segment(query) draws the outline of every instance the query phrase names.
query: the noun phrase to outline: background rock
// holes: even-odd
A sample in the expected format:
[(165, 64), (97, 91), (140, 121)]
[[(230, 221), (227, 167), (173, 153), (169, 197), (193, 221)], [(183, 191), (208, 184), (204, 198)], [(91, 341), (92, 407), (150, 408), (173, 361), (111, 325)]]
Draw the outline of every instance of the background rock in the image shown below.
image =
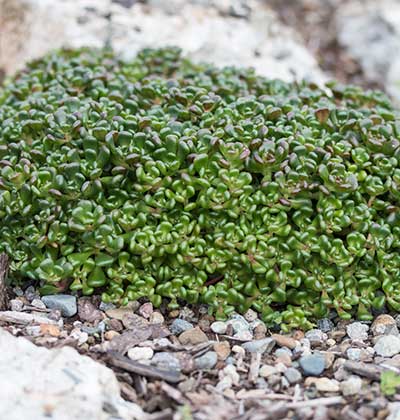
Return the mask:
[(262, 0), (251, 0), (246, 2), (220, 1), (182, 1), (178, 0), (145, 2), (100, 0), (0, 0), (0, 26), (2, 30), (0, 42), (0, 66), (8, 75), (21, 68), (26, 61), (39, 57), (54, 48), (87, 46), (98, 47), (110, 44), (126, 58), (132, 58), (141, 48), (174, 45), (182, 47), (185, 54), (197, 61), (206, 61), (221, 65), (253, 66), (261, 74), (288, 80), (307, 78), (320, 82), (324, 79), (315, 59), (307, 50), (298, 34), (281, 23), (275, 13)]

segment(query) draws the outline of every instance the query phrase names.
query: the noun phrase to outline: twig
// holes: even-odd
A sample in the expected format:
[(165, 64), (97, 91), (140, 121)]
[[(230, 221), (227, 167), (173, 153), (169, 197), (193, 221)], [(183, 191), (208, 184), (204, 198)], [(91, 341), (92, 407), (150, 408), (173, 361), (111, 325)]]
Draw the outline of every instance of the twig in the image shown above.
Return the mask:
[(9, 260), (7, 255), (5, 254), (1, 254), (0, 257), (0, 310), (7, 310), (8, 308), (9, 303), (9, 299), (5, 282), (6, 279), (8, 274), (9, 264)]
[(283, 405), (287, 409), (296, 409), (308, 407), (312, 407), (327, 406), (343, 404), (345, 401), (342, 397), (338, 396), (339, 397), (332, 397), (318, 398), (309, 400), (287, 403)]
[(120, 368), (129, 372), (144, 376), (151, 378), (163, 380), (167, 382), (176, 383), (181, 380), (181, 376), (179, 372), (175, 370), (169, 370), (161, 369), (156, 367), (145, 365), (141, 363), (133, 361), (124, 356), (111, 351), (108, 355), (107, 361), (113, 366)]

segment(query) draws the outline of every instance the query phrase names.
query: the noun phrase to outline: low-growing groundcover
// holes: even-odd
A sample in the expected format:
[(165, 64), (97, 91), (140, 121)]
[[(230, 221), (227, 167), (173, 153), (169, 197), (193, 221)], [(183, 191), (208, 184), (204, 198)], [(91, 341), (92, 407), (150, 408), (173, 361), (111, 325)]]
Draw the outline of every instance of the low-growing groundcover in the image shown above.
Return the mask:
[(322, 89), (307, 83), (292, 84), (260, 78), (251, 70), (196, 65), (180, 57), (179, 49), (143, 50), (133, 62), (124, 63), (108, 52), (83, 50), (57, 52), (33, 63), (0, 91), (0, 249), (12, 258), (13, 281), (22, 282), (28, 278), (40, 281), (43, 294), (69, 288), (89, 295), (100, 290), (104, 301), (123, 303), (146, 296), (157, 307), (165, 296), (173, 308), (183, 301), (190, 303), (204, 302), (220, 317), (252, 307), (261, 312), (267, 324), (283, 324), (283, 328), (311, 326), (311, 320), (326, 316), (334, 308), (342, 318), (370, 319), (373, 309), (400, 309), (400, 118), (383, 94), (334, 84)]

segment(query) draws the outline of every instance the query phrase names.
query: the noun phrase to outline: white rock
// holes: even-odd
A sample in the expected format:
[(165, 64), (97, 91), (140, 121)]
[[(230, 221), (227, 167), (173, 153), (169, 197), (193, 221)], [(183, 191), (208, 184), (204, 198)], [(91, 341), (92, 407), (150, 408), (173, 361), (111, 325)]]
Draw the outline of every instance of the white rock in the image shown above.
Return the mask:
[(227, 329), (227, 324), (224, 322), (220, 321), (216, 321), (212, 323), (210, 327), (213, 332), (217, 334), (225, 334)]
[(395, 355), (400, 353), (400, 339), (398, 336), (390, 335), (381, 336), (377, 341), (374, 347), (375, 352), (379, 355), (385, 357), (391, 357)]
[(360, 64), (364, 74), (369, 80), (383, 82), (388, 92), (400, 103), (400, 57), (398, 53), (400, 49), (400, 3), (395, 0), (380, 0), (378, 1), (351, 1), (342, 3), (336, 15), (336, 25), (338, 32), (338, 39), (341, 46), (345, 48), (347, 53)]
[(68, 346), (57, 349), (49, 350), (43, 347), (38, 347), (24, 338), (17, 338), (0, 328), (0, 348), (8, 351), (0, 351), (0, 366), (1, 376), (7, 379), (7, 386), (2, 388), (0, 395), (0, 419), (17, 420), (28, 418), (38, 420), (47, 420), (51, 417), (56, 420), (74, 420), (89, 419), (110, 420), (110, 411), (116, 417), (126, 420), (141, 419), (145, 418), (144, 414), (137, 404), (125, 402), (120, 396), (120, 391), (117, 379), (110, 369), (88, 357), (80, 355), (76, 350)]
[(346, 326), (347, 335), (353, 340), (365, 341), (368, 337), (368, 332), (369, 328), (368, 325), (364, 324), (360, 322), (354, 322)]
[(132, 360), (149, 360), (153, 358), (154, 352), (152, 348), (148, 347), (136, 347), (129, 349), (127, 353), (128, 357)]
[(77, 340), (79, 346), (87, 342), (88, 338), (88, 333), (85, 332), (80, 330), (79, 328), (74, 328), (71, 332), (69, 337), (75, 340)]
[[(313, 55), (308, 51), (299, 35), (281, 23), (277, 15), (263, 2), (255, 2), (252, 12), (247, 19), (240, 19), (230, 16), (221, 16), (218, 9), (207, 2), (203, 4), (173, 0), (144, 5), (136, 1), (131, 8), (126, 8), (110, 0), (3, 0), (0, 4), (0, 22), (2, 33), (2, 47), (0, 51), (0, 66), (9, 74), (21, 68), (26, 61), (39, 57), (51, 50), (62, 46), (73, 47), (85, 46), (102, 47), (108, 38), (115, 50), (125, 57), (130, 58), (143, 48), (176, 45), (184, 49), (184, 53), (196, 61), (209, 61), (221, 66), (229, 65), (252, 66), (260, 73), (269, 77), (289, 80), (306, 78), (321, 82), (324, 78)], [(169, 3), (169, 8), (161, 7), (165, 3)], [(107, 17), (111, 14), (111, 24)]]

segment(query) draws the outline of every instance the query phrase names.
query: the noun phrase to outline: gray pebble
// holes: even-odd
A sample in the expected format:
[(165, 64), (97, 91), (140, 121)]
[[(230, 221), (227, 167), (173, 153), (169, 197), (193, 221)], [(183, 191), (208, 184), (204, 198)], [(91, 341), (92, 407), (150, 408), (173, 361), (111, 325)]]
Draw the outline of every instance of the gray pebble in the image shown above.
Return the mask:
[(227, 324), (221, 321), (216, 321), (212, 323), (210, 327), (213, 332), (217, 334), (225, 334), (227, 329)]
[(172, 323), (170, 327), (170, 331), (175, 335), (178, 335), (185, 331), (192, 329), (193, 329), (193, 324), (185, 320), (177, 318)]
[(325, 368), (325, 358), (322, 354), (314, 353), (314, 354), (303, 356), (299, 359), (299, 363), (301, 368), (306, 376), (317, 376), (321, 375)]
[(217, 363), (218, 357), (217, 358), (217, 353), (213, 351), (208, 351), (203, 355), (195, 359), (195, 365), (197, 369), (205, 370), (214, 368)]
[(325, 333), (329, 332), (330, 331), (334, 328), (334, 324), (333, 323), (330, 319), (326, 318), (324, 318), (319, 320), (318, 319), (317, 327), (318, 325), (318, 329)]
[(62, 315), (66, 317), (70, 317), (74, 316), (77, 312), (77, 306), (76, 297), (71, 295), (65, 295), (59, 294), (61, 295), (50, 295), (42, 297), (42, 302), (45, 304), (47, 308), (52, 309), (59, 309)]
[(101, 302), (99, 306), (99, 309), (104, 312), (108, 311), (106, 310), (115, 309), (116, 307), (116, 305), (112, 303), (107, 303)]
[(284, 373), (284, 375), (290, 384), (295, 384), (301, 381), (302, 377), (302, 376), (301, 372), (297, 369), (293, 367), (289, 367)]

